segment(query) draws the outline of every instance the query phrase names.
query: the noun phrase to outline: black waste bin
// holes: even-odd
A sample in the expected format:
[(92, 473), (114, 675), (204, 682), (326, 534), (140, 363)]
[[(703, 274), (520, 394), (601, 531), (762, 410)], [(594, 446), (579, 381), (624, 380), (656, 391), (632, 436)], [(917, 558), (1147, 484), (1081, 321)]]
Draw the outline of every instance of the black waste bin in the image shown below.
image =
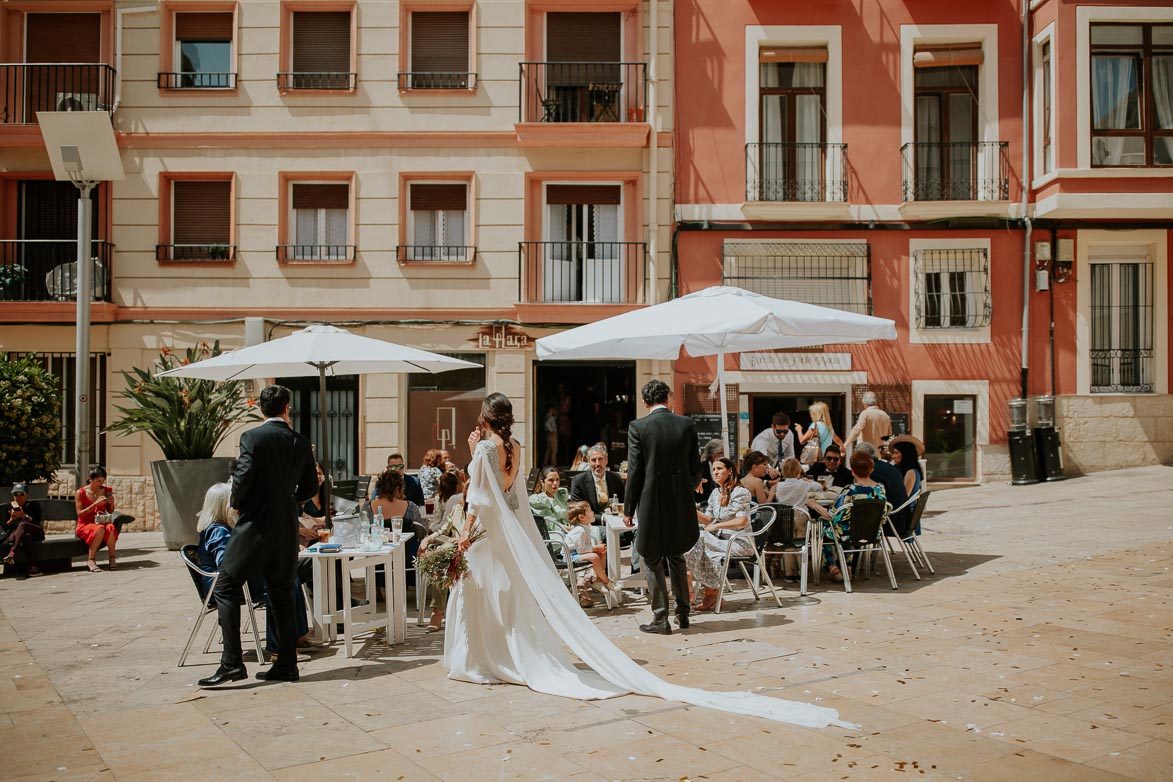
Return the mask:
[(1035, 442), (1030, 430), (1008, 431), (1008, 439), (1012, 478), (1012, 485), (1026, 485), (1039, 483), (1036, 461)]
[(1056, 481), (1066, 479), (1063, 471), (1060, 447), (1060, 436), (1058, 430), (1053, 426), (1039, 426), (1034, 429), (1034, 435), (1036, 458), (1036, 469), (1038, 478), (1045, 481)]

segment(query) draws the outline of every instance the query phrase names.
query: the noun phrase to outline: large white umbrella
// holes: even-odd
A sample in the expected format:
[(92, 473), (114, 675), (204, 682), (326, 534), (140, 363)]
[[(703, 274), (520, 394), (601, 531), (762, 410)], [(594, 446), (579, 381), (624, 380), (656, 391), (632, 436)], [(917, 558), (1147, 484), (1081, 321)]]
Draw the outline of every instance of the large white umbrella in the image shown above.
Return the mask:
[(715, 286), (650, 307), (635, 310), (537, 340), (538, 359), (584, 359), (637, 358), (670, 360), (678, 358), (681, 352), (694, 357), (716, 355), (722, 431), (726, 452), (730, 452), (724, 373), (724, 353), (801, 347), (824, 344), (860, 343), (875, 339), (896, 339), (894, 321), (805, 303), (767, 297), (737, 287)]
[(381, 340), (357, 335), (343, 329), (327, 325), (313, 325), (282, 338), (232, 351), (198, 362), (162, 372), (159, 376), (176, 376), (222, 381), (277, 377), (319, 376), (319, 421), (323, 463), (329, 466), (329, 446), (326, 423), (326, 376), (391, 373), (438, 373), (456, 369), (479, 367), (475, 363)]

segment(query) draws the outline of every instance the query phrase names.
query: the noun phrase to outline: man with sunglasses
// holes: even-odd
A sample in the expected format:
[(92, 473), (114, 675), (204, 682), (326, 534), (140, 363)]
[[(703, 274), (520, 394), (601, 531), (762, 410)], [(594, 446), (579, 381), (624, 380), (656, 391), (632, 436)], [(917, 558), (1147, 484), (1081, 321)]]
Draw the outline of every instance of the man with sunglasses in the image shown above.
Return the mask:
[[(405, 498), (423, 509), (425, 503), (421, 485), (416, 477), (405, 473), (405, 463), (403, 457), (400, 453), (392, 453), (387, 460), (386, 470), (404, 473), (404, 482)], [(371, 500), (377, 499), (379, 495), (376, 481), (372, 481)]]
[(838, 445), (832, 444), (825, 450), (823, 462), (812, 464), (807, 475), (808, 479), (821, 480), (822, 476), (833, 475), (833, 487), (847, 487), (853, 482), (851, 471), (844, 463), (842, 452)]
[(791, 429), (789, 416), (783, 412), (778, 412), (773, 416), (771, 426), (759, 433), (754, 437), (750, 446), (750, 450), (758, 451), (766, 455), (768, 462), (768, 472), (770, 478), (778, 478), (781, 465), (788, 459), (795, 457), (795, 436)]

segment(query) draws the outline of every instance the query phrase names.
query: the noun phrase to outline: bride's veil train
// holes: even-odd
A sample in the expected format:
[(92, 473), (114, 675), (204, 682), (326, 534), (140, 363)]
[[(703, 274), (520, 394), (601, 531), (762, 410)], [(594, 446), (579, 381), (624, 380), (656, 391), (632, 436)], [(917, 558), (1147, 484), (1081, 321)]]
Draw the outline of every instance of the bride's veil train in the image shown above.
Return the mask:
[[(489, 461), (484, 442), (476, 450), (469, 472), (470, 481), (466, 495), (470, 513), (475, 513), (488, 535), (468, 551), (470, 574), (455, 586), (449, 605), (443, 662), (451, 678), (482, 683), (500, 681), (524, 684), (539, 692), (579, 699), (598, 699), (633, 693), (808, 727), (857, 727), (842, 720), (834, 709), (744, 692), (715, 692), (671, 684), (648, 672), (613, 644), (578, 606), (555, 569), (540, 538), (521, 485), (512, 486), (510, 503)], [(562, 644), (592, 670), (582, 672), (562, 650)]]

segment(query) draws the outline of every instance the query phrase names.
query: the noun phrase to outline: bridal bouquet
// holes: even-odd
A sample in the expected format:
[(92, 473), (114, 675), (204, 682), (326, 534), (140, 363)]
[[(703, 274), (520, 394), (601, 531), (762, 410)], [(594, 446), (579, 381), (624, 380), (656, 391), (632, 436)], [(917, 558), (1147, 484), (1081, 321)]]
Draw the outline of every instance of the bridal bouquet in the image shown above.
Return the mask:
[[(457, 583), (469, 570), (465, 555), (459, 550), (456, 539), (450, 539), (440, 545), (430, 546), (425, 553), (418, 555), (416, 559), (417, 574), (421, 575), (434, 587), (440, 590), (447, 590)], [(485, 536), (484, 530), (476, 530), (469, 536), (470, 543), (475, 543)]]

